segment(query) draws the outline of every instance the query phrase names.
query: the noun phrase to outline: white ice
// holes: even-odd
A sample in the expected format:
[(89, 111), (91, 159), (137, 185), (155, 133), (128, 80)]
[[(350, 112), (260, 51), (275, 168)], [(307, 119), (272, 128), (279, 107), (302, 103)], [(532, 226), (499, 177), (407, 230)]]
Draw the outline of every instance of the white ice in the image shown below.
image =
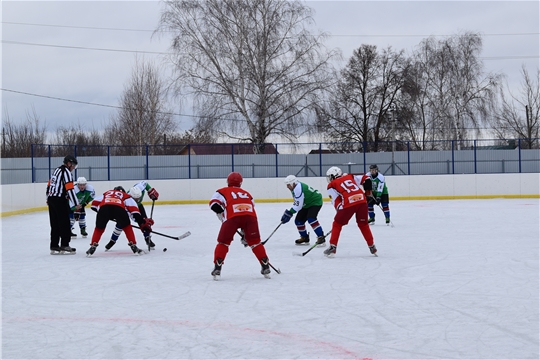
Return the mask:
[[(293, 222), (281, 226), (267, 243), (266, 248), (272, 264), (283, 272), (266, 279), (260, 274), (260, 267), (250, 249), (242, 246), (238, 238), (232, 243), (219, 282), (210, 275), (219, 222), (206, 205), (156, 205), (154, 213), (156, 231), (176, 236), (189, 230), (193, 235), (178, 241), (154, 235), (157, 250), (142, 256), (132, 255), (124, 234), (111, 252), (103, 252), (112, 230), (110, 223), (94, 256), (86, 258), (90, 238), (72, 240), (71, 245), (77, 248), (77, 255), (49, 256), (49, 220), (46, 211), (2, 218), (2, 359), (15, 359), (369, 359), (539, 359), (539, 199), (493, 199), (486, 200), (396, 201), (391, 203), (393, 227), (384, 226), (382, 212), (377, 208), (377, 223), (372, 228), (380, 257), (372, 256), (354, 221), (343, 229), (335, 259), (324, 258), (322, 248), (316, 248), (304, 257), (292, 255), (308, 248), (293, 245), (298, 235)], [(257, 207), (262, 238), (266, 239), (279, 223), (287, 203), (259, 203)], [(326, 202), (319, 216), (325, 232), (330, 231), (334, 212)], [(94, 229), (95, 213), (89, 212), (89, 229)], [(144, 248), (142, 234), (135, 229), (140, 246)]]

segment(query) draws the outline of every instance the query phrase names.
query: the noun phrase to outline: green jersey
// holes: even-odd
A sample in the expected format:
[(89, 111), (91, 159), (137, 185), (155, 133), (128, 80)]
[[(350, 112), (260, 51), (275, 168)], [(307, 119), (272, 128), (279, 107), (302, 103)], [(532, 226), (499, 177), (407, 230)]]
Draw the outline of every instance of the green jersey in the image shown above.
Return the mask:
[(323, 202), (321, 193), (306, 184), (301, 182), (297, 182), (295, 187), (291, 191), (294, 201), (292, 208), (290, 210), (291, 213), (295, 213), (299, 211), (303, 208), (308, 208), (314, 206), (322, 206)]
[[(84, 205), (90, 204), (95, 197), (95, 191), (92, 185), (88, 184), (86, 184), (86, 186), (85, 190), (80, 190), (78, 186), (75, 186), (75, 193), (78, 199), (80, 205), (81, 204), (86, 204)], [(71, 210), (75, 212), (75, 207), (72, 207)]]
[(376, 197), (381, 197), (383, 193), (384, 194), (388, 194), (388, 190), (385, 181), (385, 177), (381, 173), (377, 173), (377, 176), (372, 176), (370, 172), (366, 174), (372, 182), (372, 188), (373, 196)]

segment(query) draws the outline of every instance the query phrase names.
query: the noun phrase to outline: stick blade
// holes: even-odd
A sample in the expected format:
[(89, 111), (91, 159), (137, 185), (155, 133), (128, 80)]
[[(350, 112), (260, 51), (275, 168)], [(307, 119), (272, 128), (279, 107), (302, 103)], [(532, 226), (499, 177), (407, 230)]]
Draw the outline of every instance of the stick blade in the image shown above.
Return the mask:
[(188, 231), (187, 232), (177, 237), (176, 240), (180, 240), (185, 238), (191, 235), (191, 233), (192, 232)]

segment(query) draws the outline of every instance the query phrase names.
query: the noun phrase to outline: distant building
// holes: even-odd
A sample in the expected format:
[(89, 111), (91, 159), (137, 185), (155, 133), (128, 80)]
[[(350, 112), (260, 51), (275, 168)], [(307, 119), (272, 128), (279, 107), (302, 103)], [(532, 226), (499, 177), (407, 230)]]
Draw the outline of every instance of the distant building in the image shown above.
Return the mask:
[[(233, 154), (238, 155), (256, 154), (255, 147), (259, 145), (238, 143), (239, 144), (192, 144), (184, 146), (178, 153), (180, 155), (229, 155)], [(270, 143), (264, 143), (264, 150), (261, 154), (278, 154), (276, 147)]]

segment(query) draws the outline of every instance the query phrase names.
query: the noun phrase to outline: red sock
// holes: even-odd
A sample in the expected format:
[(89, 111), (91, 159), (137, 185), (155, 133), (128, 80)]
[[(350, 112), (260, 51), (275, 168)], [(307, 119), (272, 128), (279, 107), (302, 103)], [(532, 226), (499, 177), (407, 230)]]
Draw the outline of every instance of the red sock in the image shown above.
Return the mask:
[(368, 246), (372, 246), (374, 241), (372, 233), (369, 225), (368, 224), (364, 224), (362, 225), (358, 225), (368, 245)]
[(103, 229), (95, 228), (92, 237), (90, 246), (91, 245), (92, 247), (93, 243), (99, 243), (100, 240), (103, 233), (104, 233), (105, 229)]
[(330, 241), (329, 241), (331, 245), (337, 246), (342, 228), (343, 225), (340, 224), (335, 221), (334, 221), (332, 225), (332, 232), (331, 236)]

